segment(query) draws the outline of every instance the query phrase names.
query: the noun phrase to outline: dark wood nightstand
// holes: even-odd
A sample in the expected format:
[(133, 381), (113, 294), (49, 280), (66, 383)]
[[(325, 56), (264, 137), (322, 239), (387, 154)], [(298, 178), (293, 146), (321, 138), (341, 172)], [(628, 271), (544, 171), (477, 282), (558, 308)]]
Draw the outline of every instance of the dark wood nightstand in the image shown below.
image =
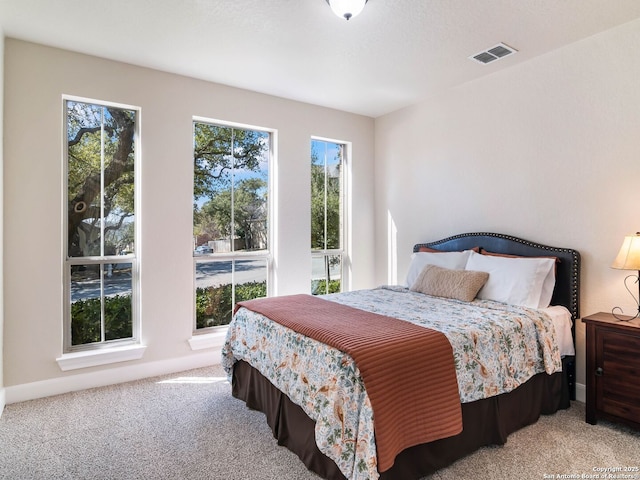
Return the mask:
[(621, 423), (640, 429), (640, 319), (635, 319), (628, 322), (618, 320), (610, 313), (599, 313), (581, 318), (586, 326), (586, 423), (596, 424), (598, 418)]

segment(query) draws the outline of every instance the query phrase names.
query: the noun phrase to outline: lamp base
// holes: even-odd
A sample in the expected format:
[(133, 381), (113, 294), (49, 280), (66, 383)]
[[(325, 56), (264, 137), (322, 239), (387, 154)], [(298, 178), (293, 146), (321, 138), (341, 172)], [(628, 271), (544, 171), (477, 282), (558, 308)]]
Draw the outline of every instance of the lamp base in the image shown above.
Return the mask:
[[(632, 316), (624, 315), (621, 307), (614, 307), (612, 310), (612, 314), (617, 320), (622, 321), (628, 321), (632, 320), (636, 318), (640, 318), (640, 269), (637, 275), (628, 275), (624, 281), (625, 287), (630, 294), (634, 299), (638, 307), (636, 315)], [(635, 297), (627, 285), (627, 280), (632, 277), (638, 285), (638, 297)], [(616, 314), (616, 310), (620, 310), (620, 315)]]
[[(640, 312), (638, 312), (635, 316), (625, 315), (623, 313), (622, 309), (619, 307), (614, 307), (611, 312), (614, 317), (618, 320), (622, 322), (628, 322), (637, 318), (640, 318)], [(620, 310), (620, 314), (616, 314), (616, 310)]]

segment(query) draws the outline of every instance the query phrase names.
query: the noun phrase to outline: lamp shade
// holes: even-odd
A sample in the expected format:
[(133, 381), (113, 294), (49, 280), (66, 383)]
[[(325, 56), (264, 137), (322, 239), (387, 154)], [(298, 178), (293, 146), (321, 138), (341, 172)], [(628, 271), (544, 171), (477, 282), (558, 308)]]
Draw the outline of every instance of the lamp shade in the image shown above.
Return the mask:
[(630, 235), (626, 236), (621, 247), (619, 252), (612, 265), (612, 268), (630, 270), (640, 270), (640, 231), (634, 235)]
[(333, 12), (339, 17), (344, 18), (348, 20), (353, 17), (357, 16), (363, 10), (367, 0), (327, 0), (327, 2), (330, 6)]

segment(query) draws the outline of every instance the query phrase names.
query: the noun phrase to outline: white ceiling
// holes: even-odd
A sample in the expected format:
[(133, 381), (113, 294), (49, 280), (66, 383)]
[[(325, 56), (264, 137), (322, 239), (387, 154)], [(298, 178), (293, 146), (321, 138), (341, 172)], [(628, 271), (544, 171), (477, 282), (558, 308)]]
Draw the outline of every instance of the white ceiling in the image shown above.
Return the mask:
[[(0, 24), (6, 36), (62, 48), (374, 117), (387, 113), (435, 95), (444, 88), (454, 86), (514, 65), (610, 28), (640, 17), (640, 0), (370, 0), (361, 15), (347, 22), (334, 15), (324, 0), (0, 0)], [(519, 53), (487, 65), (472, 62), (468, 57), (501, 42), (517, 49)]]

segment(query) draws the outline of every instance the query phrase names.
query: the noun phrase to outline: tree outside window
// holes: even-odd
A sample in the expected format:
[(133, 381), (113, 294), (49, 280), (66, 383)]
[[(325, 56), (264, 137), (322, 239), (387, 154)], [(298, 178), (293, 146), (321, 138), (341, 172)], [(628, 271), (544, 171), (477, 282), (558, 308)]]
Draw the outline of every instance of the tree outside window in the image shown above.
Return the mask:
[(201, 121), (194, 121), (194, 183), (193, 206), (193, 234), (194, 242), (196, 331), (230, 323), (234, 306), (237, 301), (267, 296), (267, 286), (269, 251), (269, 193), (270, 135), (268, 131), (240, 128)]

